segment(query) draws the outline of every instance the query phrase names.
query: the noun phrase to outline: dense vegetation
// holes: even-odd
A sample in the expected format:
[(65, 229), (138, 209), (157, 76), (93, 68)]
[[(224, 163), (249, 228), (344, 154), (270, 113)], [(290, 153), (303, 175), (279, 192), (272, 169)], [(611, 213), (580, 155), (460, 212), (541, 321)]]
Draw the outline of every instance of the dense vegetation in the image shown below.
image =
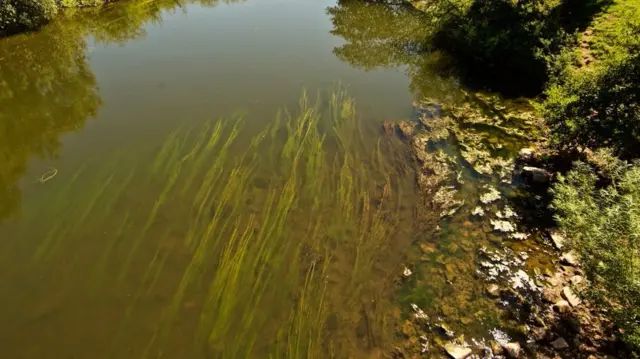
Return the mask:
[[(598, 174), (587, 164), (580, 162), (565, 176), (561, 176), (553, 191), (554, 197), (553, 206), (557, 213), (558, 224), (569, 236), (572, 245), (580, 255), (583, 266), (592, 284), (587, 293), (599, 302), (601, 306), (609, 310), (616, 322), (623, 330), (623, 339), (634, 348), (640, 348), (640, 175), (640, 165), (633, 166), (606, 154), (598, 154), (602, 166)], [(601, 188), (598, 182), (603, 176), (612, 181), (610, 185)]]

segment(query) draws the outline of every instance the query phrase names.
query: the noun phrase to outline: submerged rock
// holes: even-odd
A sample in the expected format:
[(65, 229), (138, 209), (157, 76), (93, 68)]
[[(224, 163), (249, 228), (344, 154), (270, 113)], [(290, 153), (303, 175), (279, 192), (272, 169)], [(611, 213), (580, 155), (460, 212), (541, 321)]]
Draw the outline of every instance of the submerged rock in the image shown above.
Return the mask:
[(509, 237), (518, 240), (523, 240), (529, 237), (529, 234), (518, 232), (517, 233), (513, 233), (509, 235)]
[(480, 201), (484, 204), (488, 204), (493, 202), (499, 199), (501, 196), (499, 191), (492, 187), (488, 187), (488, 192), (484, 194), (480, 197)]
[(468, 357), (472, 354), (472, 350), (470, 348), (461, 346), (454, 343), (448, 343), (444, 345), (444, 348), (447, 354), (453, 359), (464, 359)]
[(416, 123), (407, 121), (398, 121), (397, 125), (400, 131), (403, 135), (403, 136), (407, 138), (411, 138), (415, 133), (415, 131)]
[(511, 222), (500, 220), (490, 220), (491, 225), (492, 225), (494, 230), (502, 232), (513, 232), (515, 231), (515, 227)]
[(455, 334), (454, 333), (445, 323), (440, 323), (436, 325), (436, 326), (441, 332), (444, 336), (449, 338), (453, 338)]
[(479, 205), (472, 210), (471, 214), (475, 216), (480, 216), (480, 217), (484, 216), (485, 211)]

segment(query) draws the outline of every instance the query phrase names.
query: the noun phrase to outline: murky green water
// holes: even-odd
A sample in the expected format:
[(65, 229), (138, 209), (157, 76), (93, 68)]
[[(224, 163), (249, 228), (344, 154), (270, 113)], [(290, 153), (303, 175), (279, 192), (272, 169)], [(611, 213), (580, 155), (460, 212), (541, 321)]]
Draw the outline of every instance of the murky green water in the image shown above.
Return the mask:
[[(37, 33), (0, 39), (0, 358), (280, 358), (379, 357), (404, 340), (401, 328), (413, 302), (434, 318), (480, 338), (498, 322), (499, 313), (474, 274), (477, 249), (485, 245), (503, 247), (503, 241), (469, 213), (485, 184), (500, 185), (500, 176), (481, 175), (461, 156), (458, 187), (466, 205), (454, 217), (439, 224), (439, 214), (423, 205), (408, 142), (382, 132), (382, 121), (415, 118), (414, 100), (428, 97), (447, 104), (482, 106), (449, 78), (436, 75), (438, 54), (422, 55), (427, 40), (419, 35), (423, 20), (412, 8), (326, 1), (189, 1), (185, 3), (163, 1), (130, 1), (99, 11), (71, 12)], [(497, 128), (459, 125), (455, 139), (472, 138), (476, 146), (489, 146), (493, 156), (513, 153), (522, 139)], [(465, 153), (465, 144), (440, 143), (453, 158)], [(415, 272), (409, 280), (401, 278), (405, 264)]]

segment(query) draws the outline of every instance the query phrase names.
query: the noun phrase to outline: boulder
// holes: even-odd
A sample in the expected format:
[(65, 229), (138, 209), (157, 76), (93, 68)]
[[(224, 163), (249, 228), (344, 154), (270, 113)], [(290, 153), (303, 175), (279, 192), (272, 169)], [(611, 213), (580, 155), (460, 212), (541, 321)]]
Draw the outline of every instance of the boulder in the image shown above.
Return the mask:
[(552, 344), (551, 345), (554, 349), (559, 350), (565, 349), (569, 347), (568, 343), (567, 342), (564, 338), (560, 337), (550, 343)]
[(472, 350), (469, 348), (465, 347), (452, 343), (448, 343), (444, 345), (444, 348), (449, 357), (453, 359), (464, 359), (468, 357), (472, 354)]
[(562, 290), (562, 295), (571, 306), (574, 307), (578, 306), (581, 302), (581, 301), (573, 292), (568, 286), (565, 286)]
[(536, 184), (546, 184), (551, 180), (552, 174), (548, 171), (544, 169), (536, 167), (528, 166), (524, 166), (522, 170), (523, 176), (533, 183)]
[(519, 343), (515, 342), (511, 342), (504, 345), (503, 346), (504, 349), (508, 357), (513, 359), (521, 357), (520, 356), (521, 348)]
[(578, 260), (577, 255), (574, 251), (570, 251), (565, 253), (560, 257), (560, 259), (561, 263), (567, 265), (572, 266), (574, 267), (578, 265)]
[(561, 233), (557, 231), (554, 231), (550, 233), (550, 238), (553, 244), (556, 249), (561, 250), (565, 245), (566, 241), (566, 237)]

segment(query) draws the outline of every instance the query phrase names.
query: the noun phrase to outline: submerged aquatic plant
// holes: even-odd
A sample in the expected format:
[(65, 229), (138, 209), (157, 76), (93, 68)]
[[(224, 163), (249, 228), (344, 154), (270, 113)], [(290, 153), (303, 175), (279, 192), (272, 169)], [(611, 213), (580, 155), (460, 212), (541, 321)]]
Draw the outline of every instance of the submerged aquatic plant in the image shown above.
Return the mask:
[[(44, 237), (31, 252), (31, 268), (45, 275), (60, 275), (60, 271), (48, 272), (63, 257), (75, 258), (62, 270), (75, 273), (68, 278), (76, 288), (83, 281), (95, 296), (125, 289), (131, 295), (112, 341), (110, 355), (118, 357), (120, 348), (135, 347), (138, 357), (168, 356), (243, 358), (323, 358), (352, 356), (359, 351), (383, 345), (388, 328), (384, 301), (370, 301), (381, 296), (392, 276), (376, 276), (389, 254), (385, 252), (398, 232), (403, 187), (396, 178), (408, 178), (392, 160), (396, 153), (390, 141), (372, 141), (356, 112), (355, 101), (339, 90), (323, 102), (321, 95), (314, 104), (304, 93), (295, 112), (282, 111), (273, 122), (246, 142), (241, 118), (226, 119), (172, 132), (150, 161), (143, 152), (139, 159), (126, 153), (96, 168), (76, 173), (71, 179), (62, 173), (50, 185), (51, 204), (28, 213), (27, 218), (55, 218), (52, 225), (24, 230), (23, 237)], [(143, 325), (154, 329), (145, 338), (146, 348), (130, 337), (131, 327), (140, 328), (140, 318), (150, 318)]]

